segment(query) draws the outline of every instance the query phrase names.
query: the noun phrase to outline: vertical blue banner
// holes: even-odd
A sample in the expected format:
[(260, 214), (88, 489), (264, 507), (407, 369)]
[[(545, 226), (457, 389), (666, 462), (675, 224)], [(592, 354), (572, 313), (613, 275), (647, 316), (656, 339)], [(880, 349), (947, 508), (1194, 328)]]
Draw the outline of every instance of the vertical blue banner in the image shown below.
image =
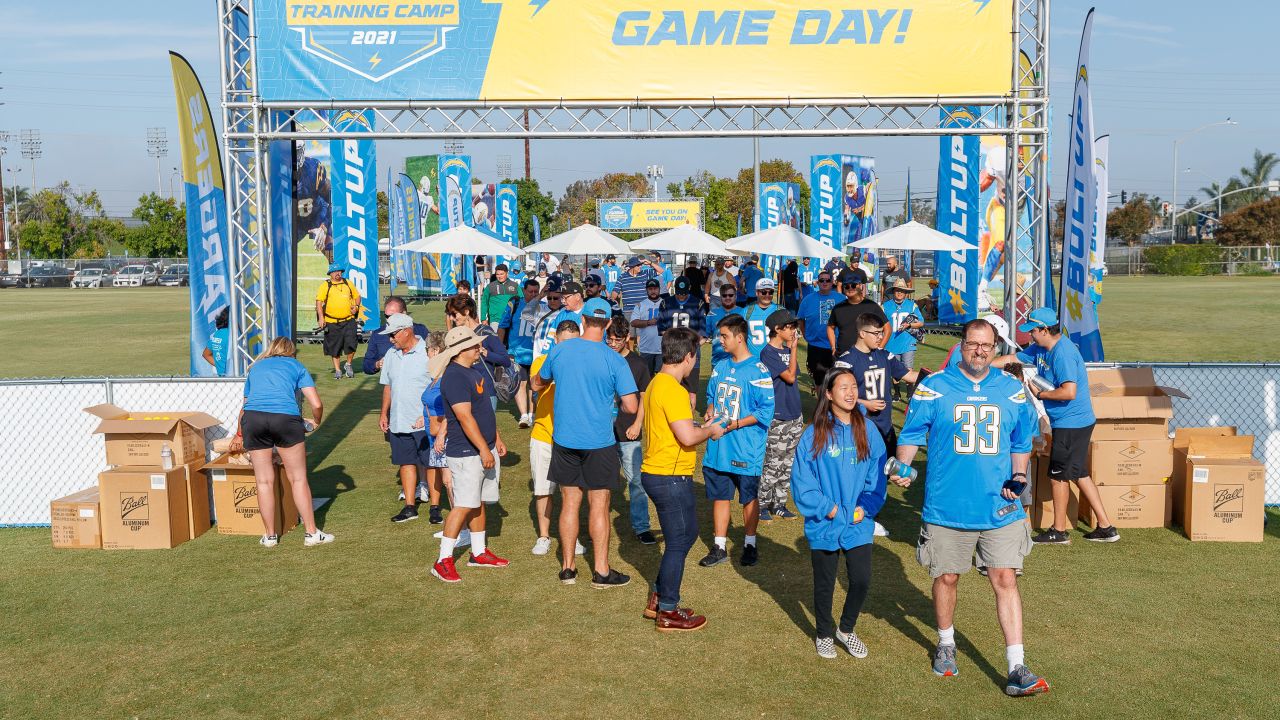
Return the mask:
[[(441, 231), (459, 226), (472, 224), (471, 199), (471, 162), (469, 156), (441, 155), (439, 159), (439, 199)], [(447, 296), (457, 292), (456, 281), (467, 278), (473, 266), (466, 255), (441, 256), (441, 292)]]
[[(331, 140), (330, 150), (333, 166), (331, 181), (333, 200), (332, 230), (333, 240), (333, 261), (343, 265), (349, 280), (355, 285), (361, 296), (362, 314), (362, 328), (369, 332), (380, 326), (378, 255), (379, 236), (377, 212), (375, 143), (370, 140)], [(347, 111), (331, 111), (331, 122), (338, 132), (372, 132), (372, 112)]]
[(270, 305), (273, 315), (271, 323), (274, 337), (292, 338), (294, 329), (294, 258), (292, 236), (294, 147), (291, 141), (274, 141), (269, 144), (267, 173), (268, 191), (268, 208), (271, 220), (270, 229), (269, 255), (271, 272)]
[[(766, 230), (778, 226), (787, 225), (799, 229), (800, 220), (797, 202), (800, 190), (798, 184), (785, 182), (761, 183), (758, 204), (760, 211), (758, 230)], [(761, 268), (768, 277), (777, 278), (782, 266), (782, 258), (776, 255), (766, 254), (761, 256)]]
[[(936, 230), (963, 239), (977, 247), (978, 243), (978, 223), (980, 141), (978, 136), (942, 136), (940, 142)], [(978, 251), (939, 252), (935, 252), (938, 286), (938, 314), (940, 323), (956, 325), (977, 318)], [(943, 127), (973, 127), (976, 115), (972, 108), (962, 107), (944, 108)]]
[[(497, 185), (496, 202), (496, 229), (498, 239), (515, 247), (519, 247), (518, 234), (518, 188), (516, 184), (505, 183)], [(506, 262), (506, 257), (498, 257), (495, 264)]]
[(841, 195), (842, 155), (816, 155), (811, 157), (811, 166), (810, 189), (811, 194), (810, 235), (824, 244), (840, 250), (843, 246), (843, 236)]

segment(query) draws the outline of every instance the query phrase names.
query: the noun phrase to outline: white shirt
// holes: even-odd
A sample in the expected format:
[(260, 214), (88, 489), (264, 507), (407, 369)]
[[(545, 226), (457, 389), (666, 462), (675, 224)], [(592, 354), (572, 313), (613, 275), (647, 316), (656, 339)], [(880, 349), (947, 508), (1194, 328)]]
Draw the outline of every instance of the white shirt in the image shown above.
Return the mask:
[(554, 255), (549, 254), (544, 262), (549, 276), (560, 269), (561, 263)]

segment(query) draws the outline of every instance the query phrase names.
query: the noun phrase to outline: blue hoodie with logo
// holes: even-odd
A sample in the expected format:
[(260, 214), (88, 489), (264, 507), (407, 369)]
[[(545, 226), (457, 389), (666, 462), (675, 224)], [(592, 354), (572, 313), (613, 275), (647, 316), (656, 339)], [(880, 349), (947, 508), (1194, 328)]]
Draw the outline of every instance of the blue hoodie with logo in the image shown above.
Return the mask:
[[(887, 478), (883, 471), (886, 460), (886, 448), (879, 432), (871, 431), (871, 421), (864, 422), (864, 430), (870, 451), (867, 459), (859, 461), (851, 426), (836, 419), (828, 445), (819, 451), (817, 457), (813, 456), (814, 428), (811, 424), (804, 431), (796, 449), (791, 478), (791, 491), (797, 507), (804, 518), (804, 532), (811, 548), (817, 550), (846, 550), (871, 543), (874, 535), (874, 519), (886, 501)], [(858, 522), (853, 522), (856, 507), (862, 507), (864, 517)], [(837, 507), (836, 517), (828, 519), (832, 506)]]

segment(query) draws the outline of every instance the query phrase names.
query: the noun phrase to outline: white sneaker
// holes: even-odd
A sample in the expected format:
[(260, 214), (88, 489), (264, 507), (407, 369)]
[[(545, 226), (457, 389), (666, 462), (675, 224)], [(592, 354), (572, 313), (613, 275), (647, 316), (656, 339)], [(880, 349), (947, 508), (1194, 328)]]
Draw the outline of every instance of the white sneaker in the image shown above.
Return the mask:
[(889, 534), (886, 528), (878, 522), (874, 522), (874, 536), (883, 537), (889, 537)]
[(532, 554), (541, 556), (548, 554), (551, 547), (551, 539), (548, 537), (539, 537), (536, 541), (532, 549)]
[(266, 548), (275, 548), (278, 544), (278, 535), (263, 535), (260, 539), (260, 545)]
[[(471, 542), (471, 537), (469, 529), (464, 528), (460, 533), (455, 544), (455, 548), (461, 548), (470, 546)], [(444, 530), (434, 533), (433, 537), (437, 539), (442, 539), (444, 536)]]
[(419, 502), (428, 503), (430, 502), (430, 498), (429, 489), (426, 483), (420, 482), (417, 487), (417, 494)]
[(310, 547), (323, 544), (332, 543), (335, 539), (334, 535), (325, 532), (318, 529), (315, 534), (308, 533), (304, 535), (304, 547)]
[(521, 429), (528, 428), (532, 425), (532, 414), (526, 413), (521, 415), (518, 423), (518, 425)]
[(585, 549), (583, 545), (579, 541), (575, 541), (575, 555), (585, 555)]

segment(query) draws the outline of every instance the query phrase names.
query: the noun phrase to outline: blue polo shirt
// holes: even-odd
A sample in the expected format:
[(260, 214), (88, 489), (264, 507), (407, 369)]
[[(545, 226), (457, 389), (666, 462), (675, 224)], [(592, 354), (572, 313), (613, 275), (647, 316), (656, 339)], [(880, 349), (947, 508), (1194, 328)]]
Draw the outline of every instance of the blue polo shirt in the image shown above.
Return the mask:
[(1076, 386), (1076, 397), (1069, 401), (1043, 399), (1042, 401), (1052, 427), (1066, 429), (1087, 427), (1097, 422), (1091, 404), (1091, 396), (1085, 363), (1078, 349), (1064, 332), (1052, 350), (1047, 350), (1036, 344), (1016, 354), (1019, 361), (1028, 364), (1034, 364), (1040, 375), (1057, 387), (1067, 382), (1074, 382)]
[(422, 416), (421, 398), (429, 383), (427, 348), (426, 341), (419, 338), (413, 348), (405, 353), (393, 347), (384, 357), (379, 380), (380, 384), (390, 387), (389, 429), (391, 433), (406, 434), (416, 431), (413, 426)]

